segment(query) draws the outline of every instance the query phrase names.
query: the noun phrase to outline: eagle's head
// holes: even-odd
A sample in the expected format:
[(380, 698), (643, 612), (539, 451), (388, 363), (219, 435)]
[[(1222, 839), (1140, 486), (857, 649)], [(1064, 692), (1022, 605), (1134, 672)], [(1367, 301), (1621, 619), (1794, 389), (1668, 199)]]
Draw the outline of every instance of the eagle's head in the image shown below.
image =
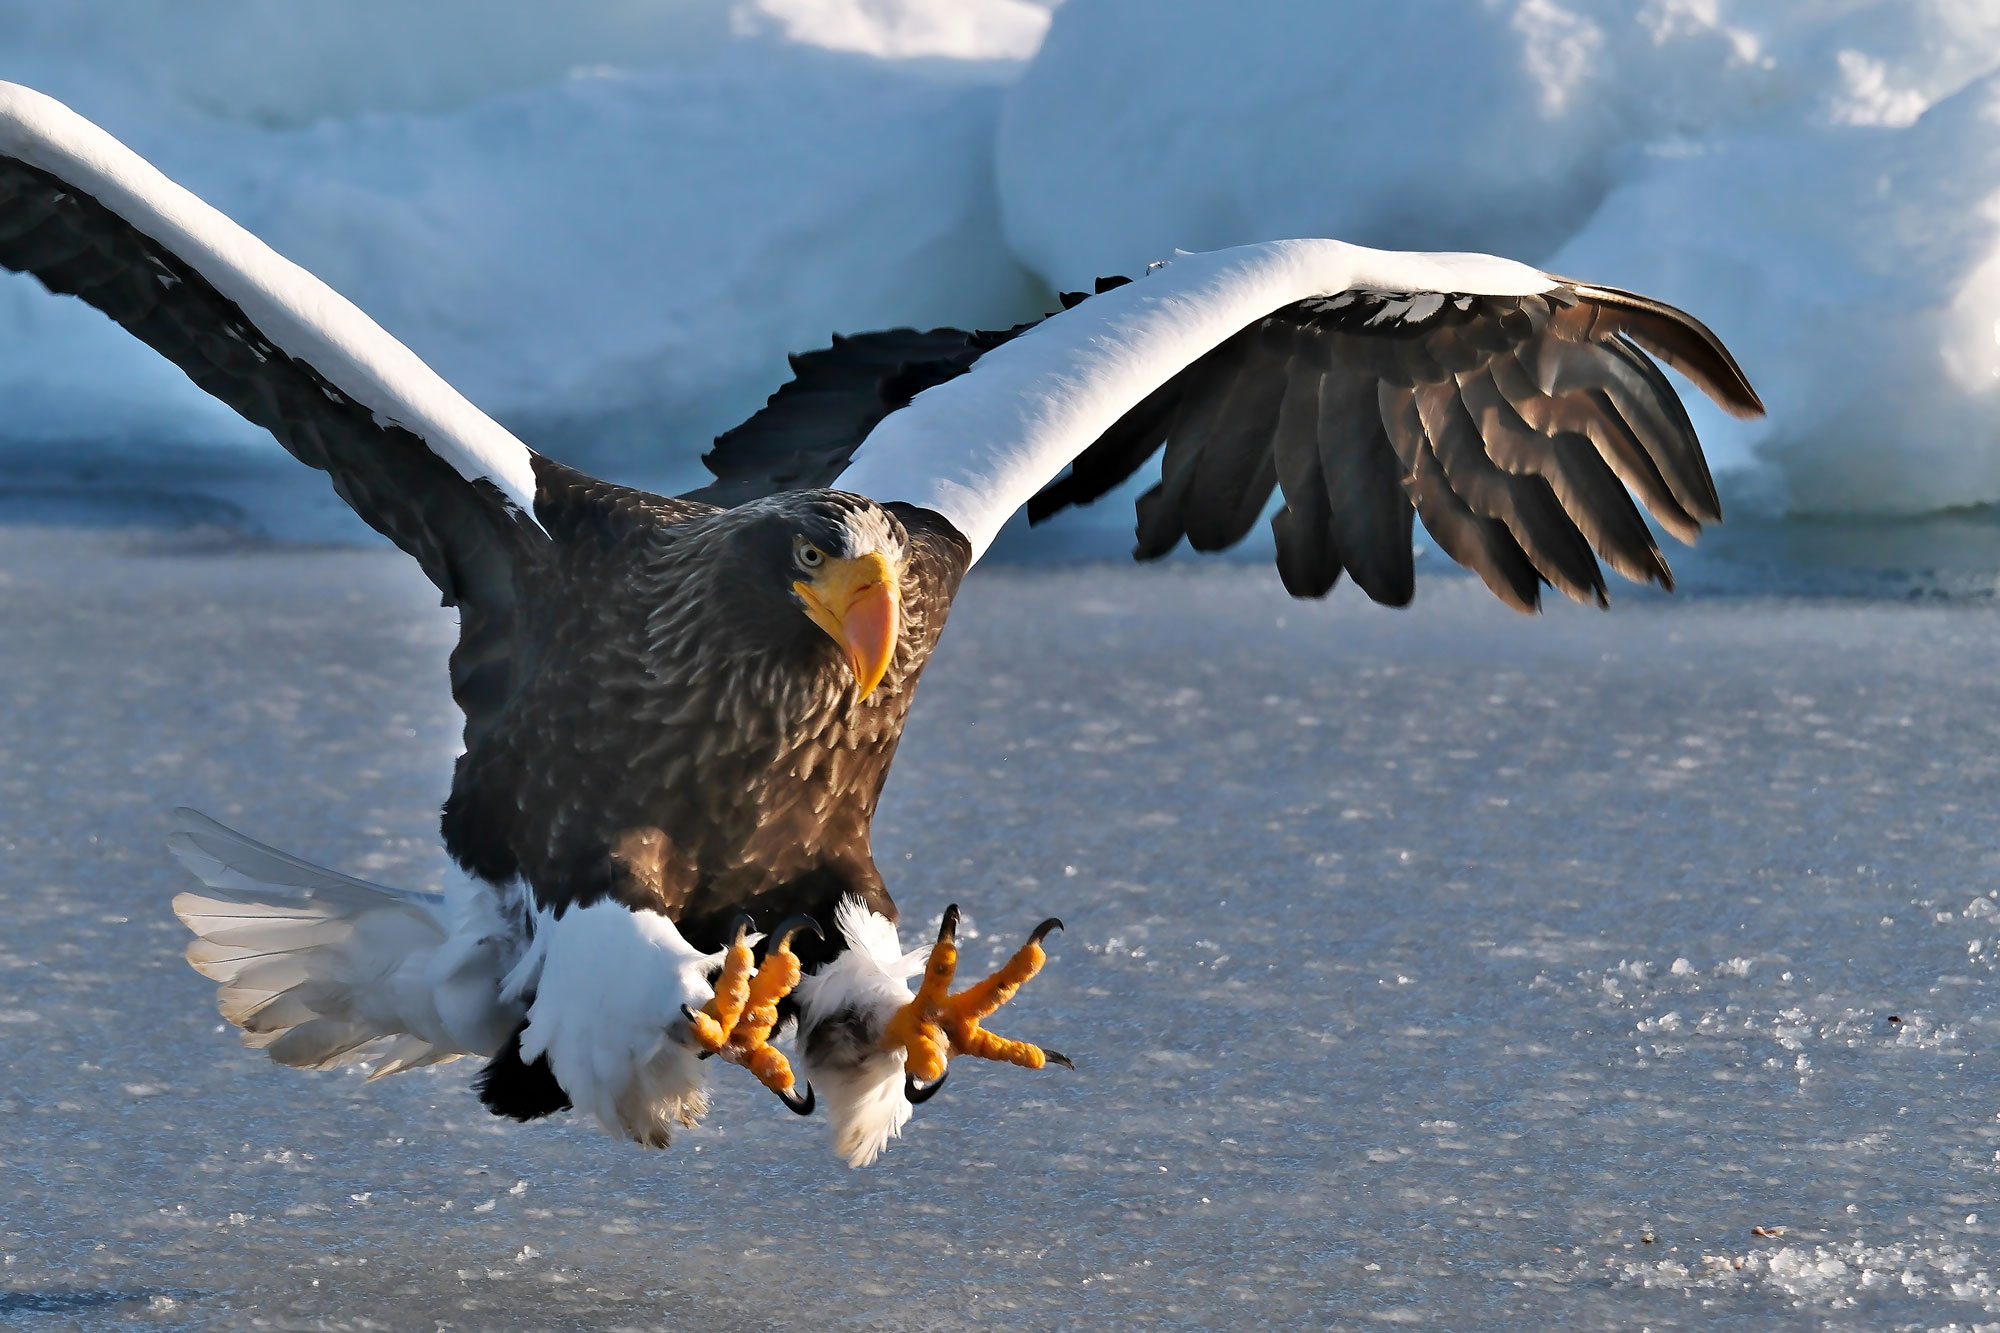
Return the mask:
[[(816, 490), (783, 493), (730, 512), (721, 519), (730, 527), (731, 592), (763, 637), (776, 635), (779, 647), (848, 667), (862, 700), (872, 694), (892, 665), (902, 627), (902, 582), (908, 563), (909, 537), (900, 520), (866, 497), (836, 491)], [(836, 653), (826, 653), (829, 639)]]

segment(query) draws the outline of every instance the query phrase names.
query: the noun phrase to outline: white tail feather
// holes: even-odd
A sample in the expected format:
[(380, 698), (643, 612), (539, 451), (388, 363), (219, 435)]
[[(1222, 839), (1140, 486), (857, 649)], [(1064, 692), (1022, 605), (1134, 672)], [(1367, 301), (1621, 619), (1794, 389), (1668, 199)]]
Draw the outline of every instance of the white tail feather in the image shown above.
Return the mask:
[(321, 868), (252, 840), (192, 810), (182, 809), (167, 844), (177, 859), (207, 886), (207, 892), (184, 892), (174, 899), (174, 912), (197, 936), (186, 952), (191, 965), (217, 983), (222, 1017), (242, 1028), (245, 1045), (264, 1049), (277, 1063), (326, 1069), (373, 1056), (373, 1077), (471, 1054), (492, 1055), (523, 1019), (524, 1006), (501, 996), (501, 982), (526, 947), (521, 908), (487, 885), (462, 880), (440, 895), (381, 886)]

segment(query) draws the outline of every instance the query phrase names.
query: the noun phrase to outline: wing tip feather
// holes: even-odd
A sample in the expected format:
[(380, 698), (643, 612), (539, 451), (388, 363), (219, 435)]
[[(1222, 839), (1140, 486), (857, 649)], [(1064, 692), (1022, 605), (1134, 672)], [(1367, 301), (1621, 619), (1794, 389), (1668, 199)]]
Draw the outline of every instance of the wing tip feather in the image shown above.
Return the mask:
[[(1696, 384), (1722, 410), (1736, 419), (1755, 420), (1767, 415), (1767, 407), (1726, 345), (1703, 321), (1671, 304), (1625, 290), (1559, 278), (1574, 294), (1600, 308), (1618, 313), (1620, 330)], [(1680, 339), (1661, 335), (1669, 331), (1687, 336)]]

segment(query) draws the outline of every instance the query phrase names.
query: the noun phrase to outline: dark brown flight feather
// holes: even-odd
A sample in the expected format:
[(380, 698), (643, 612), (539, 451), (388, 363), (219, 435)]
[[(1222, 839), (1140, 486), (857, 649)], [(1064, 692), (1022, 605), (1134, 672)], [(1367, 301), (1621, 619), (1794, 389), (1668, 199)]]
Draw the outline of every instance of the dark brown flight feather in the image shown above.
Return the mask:
[[(1285, 501), (1272, 518), (1280, 575), (1295, 596), (1322, 596), (1345, 570), (1373, 600), (1402, 605), (1413, 591), (1410, 533), (1413, 510), (1444, 552), (1474, 569), (1507, 604), (1532, 611), (1546, 582), (1577, 600), (1603, 605), (1608, 594), (1598, 559), (1626, 577), (1672, 587), (1670, 571), (1633, 497), (1669, 532), (1688, 543), (1721, 514), (1713, 482), (1685, 409), (1652, 356), (1676, 368), (1734, 415), (1759, 415), (1764, 408), (1732, 357), (1706, 326), (1670, 306), (1615, 289), (1564, 281), (1545, 295), (1519, 297), (1356, 290), (1292, 304), (1247, 327), (1172, 376), (1087, 447), (1026, 506), (1032, 523), (1101, 497), (1161, 452), (1161, 480), (1137, 499), (1135, 557), (1158, 559), (1186, 540), (1195, 550), (1221, 550), (1242, 540), (1276, 487)], [(736, 496), (834, 480), (910, 382), (929, 386), (970, 370), (978, 355), (1033, 326), (997, 333), (898, 330), (845, 341), (821, 352), (751, 421), (720, 439), (706, 461)], [(1319, 420), (1309, 432), (1302, 412), (1316, 398)], [(842, 415), (855, 401), (868, 405), (861, 418)], [(845, 397), (814, 390), (827, 384), (845, 385)], [(1070, 292), (1065, 309), (1089, 298)]]

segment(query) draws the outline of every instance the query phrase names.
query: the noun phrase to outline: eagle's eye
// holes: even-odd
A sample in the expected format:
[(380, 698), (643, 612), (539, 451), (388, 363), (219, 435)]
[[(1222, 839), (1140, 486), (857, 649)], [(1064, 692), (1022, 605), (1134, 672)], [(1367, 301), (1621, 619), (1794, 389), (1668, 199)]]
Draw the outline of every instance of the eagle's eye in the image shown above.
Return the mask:
[(796, 546), (795, 555), (796, 563), (804, 570), (816, 570), (824, 564), (826, 558), (823, 552), (809, 541), (799, 539)]

